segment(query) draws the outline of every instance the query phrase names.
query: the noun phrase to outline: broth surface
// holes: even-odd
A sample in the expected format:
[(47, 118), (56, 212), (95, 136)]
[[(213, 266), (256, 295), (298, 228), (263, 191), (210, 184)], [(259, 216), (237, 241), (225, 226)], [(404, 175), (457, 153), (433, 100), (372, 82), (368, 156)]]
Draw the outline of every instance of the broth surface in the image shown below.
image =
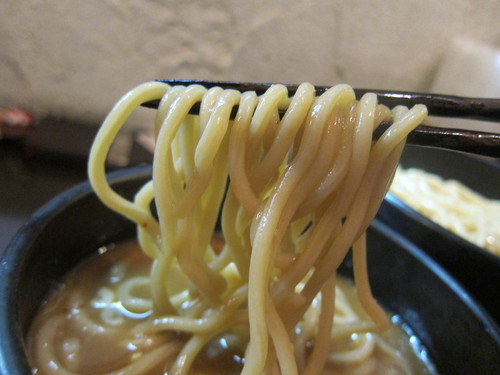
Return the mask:
[[(144, 280), (143, 284), (137, 282), (129, 292), (138, 298), (137, 303), (151, 303), (150, 289), (147, 284), (151, 267), (151, 260), (145, 256), (135, 240), (99, 249), (99, 254), (75, 269), (42, 306), (27, 336), (27, 350), (34, 374), (138, 374), (157, 375), (166, 375), (189, 336), (175, 332), (146, 333), (140, 330), (141, 324), (155, 318), (152, 303), (148, 313), (137, 313), (123, 305), (116, 297), (129, 279)], [(392, 316), (393, 325), (384, 333), (361, 333), (333, 340), (331, 358), (337, 358), (327, 364), (323, 374), (353, 375), (358, 374), (388, 375), (411, 374), (434, 374), (431, 366), (423, 361), (416, 353), (426, 355), (416, 337), (406, 330), (398, 317)], [(241, 331), (237, 329), (215, 338), (205, 347), (193, 366), (192, 375), (237, 374), (241, 372), (248, 333), (242, 326)], [(362, 320), (370, 320), (359, 305), (354, 288), (348, 280), (338, 280), (337, 300), (343, 297)], [(356, 353), (351, 349), (360, 347), (359, 351), (370, 349), (373, 351), (368, 360), (354, 366), (343, 364), (342, 355)], [(216, 249), (223, 244), (220, 238), (214, 238), (213, 245)], [(308, 347), (313, 348), (314, 343), (311, 339)], [(121, 372), (126, 368), (128, 372)]]

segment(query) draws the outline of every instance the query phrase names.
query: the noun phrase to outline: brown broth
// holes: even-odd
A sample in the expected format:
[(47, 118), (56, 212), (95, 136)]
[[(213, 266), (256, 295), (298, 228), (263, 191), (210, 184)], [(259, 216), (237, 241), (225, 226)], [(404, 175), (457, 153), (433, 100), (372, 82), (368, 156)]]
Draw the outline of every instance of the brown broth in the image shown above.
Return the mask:
[[(153, 357), (151, 353), (161, 352), (161, 361), (148, 361), (151, 368), (144, 374), (151, 375), (162, 375), (169, 369), (187, 339), (186, 335), (175, 333), (135, 334), (133, 328), (148, 319), (152, 319), (152, 314), (113, 314), (114, 310), (110, 310), (112, 326), (106, 326), (105, 331), (99, 322), (103, 310), (95, 299), (96, 291), (103, 287), (112, 289), (117, 281), (133, 276), (148, 276), (152, 262), (142, 252), (134, 240), (118, 245), (100, 249), (100, 255), (92, 258), (70, 273), (66, 280), (49, 298), (42, 306), (31, 328), (27, 338), (27, 350), (30, 361), (37, 375), (48, 375), (44, 368), (54, 369), (61, 366), (79, 374), (104, 374), (113, 373), (137, 360)], [(244, 344), (230, 335), (215, 339), (207, 346), (196, 360), (191, 373), (199, 375), (231, 374), (239, 374), (241, 370)], [(414, 374), (433, 374), (432, 368), (414, 353), (422, 350), (415, 336), (406, 333), (399, 322), (381, 335), (382, 339), (398, 350), (399, 354)], [(399, 375), (404, 374), (399, 367), (388, 361), (382, 350), (378, 349), (375, 353), (375, 360), (360, 367), (355, 372), (347, 368), (327, 366), (323, 374), (334, 374), (347, 375), (365, 373), (361, 367), (372, 368), (367, 374)], [(356, 309), (363, 314), (357, 302), (355, 289), (348, 282), (342, 282), (342, 288)], [(343, 350), (349, 347), (356, 338), (352, 337), (333, 344), (336, 350)], [(43, 353), (52, 350), (51, 359)]]

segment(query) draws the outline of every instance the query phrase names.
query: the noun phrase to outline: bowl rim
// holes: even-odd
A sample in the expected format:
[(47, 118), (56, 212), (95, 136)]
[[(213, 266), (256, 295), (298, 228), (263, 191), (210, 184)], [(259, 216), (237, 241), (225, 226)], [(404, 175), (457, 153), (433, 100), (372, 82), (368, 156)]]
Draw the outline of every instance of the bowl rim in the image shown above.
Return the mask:
[(372, 224), (375, 228), (394, 240), (399, 245), (409, 252), (429, 269), (445, 283), (467, 306), (474, 314), (482, 320), (486, 328), (491, 334), (495, 341), (500, 344), (500, 326), (476, 299), (471, 292), (467, 291), (461, 283), (456, 278), (434, 259), (429, 254), (408, 238), (398, 232), (388, 224), (379, 219), (375, 219)]

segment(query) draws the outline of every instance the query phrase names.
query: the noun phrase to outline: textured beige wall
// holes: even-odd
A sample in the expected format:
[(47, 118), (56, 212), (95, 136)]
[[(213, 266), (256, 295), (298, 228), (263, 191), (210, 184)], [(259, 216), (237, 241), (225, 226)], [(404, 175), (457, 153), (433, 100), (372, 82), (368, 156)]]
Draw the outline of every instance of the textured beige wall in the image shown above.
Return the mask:
[(500, 45), (500, 0), (422, 0), (418, 1), (376, 0), (330, 1), (325, 0), (271, 1), (236, 1), (84, 0), (1, 0), (0, 7), (0, 106), (14, 105), (27, 107), (39, 117), (49, 114), (72, 117), (78, 116), (98, 123), (120, 95), (140, 82), (157, 78), (196, 78), (294, 82), (307, 81), (318, 84), (348, 83), (354, 86), (393, 89), (424, 90), (428, 88), (449, 43), (455, 36), (464, 36), (496, 46)]

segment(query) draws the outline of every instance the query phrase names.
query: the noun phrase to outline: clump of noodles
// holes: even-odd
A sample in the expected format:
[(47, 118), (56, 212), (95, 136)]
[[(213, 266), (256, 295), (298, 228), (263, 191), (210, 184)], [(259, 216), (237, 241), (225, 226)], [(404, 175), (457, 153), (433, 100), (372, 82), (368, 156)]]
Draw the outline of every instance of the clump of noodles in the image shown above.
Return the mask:
[(389, 190), (414, 209), (449, 230), (471, 242), (500, 256), (500, 201), (486, 198), (456, 180), (446, 180), (437, 175), (415, 168), (406, 169), (398, 168), (393, 182)]
[[(289, 97), (286, 87), (273, 84), (264, 95), (216, 88), (208, 89), (198, 85), (171, 87), (163, 83), (153, 82), (141, 85), (124, 96), (111, 111), (99, 131), (90, 154), (89, 177), (95, 192), (107, 206), (137, 223), (138, 237), (142, 249), (154, 261), (150, 276), (151, 301), (131, 297), (132, 290), (143, 287), (145, 280), (131, 279), (122, 292), (122, 303), (137, 314), (152, 312), (151, 318), (135, 329), (147, 332), (180, 331), (190, 335), (168, 374), (188, 374), (196, 357), (211, 340), (230, 331), (245, 344), (243, 374), (319, 374), (328, 361), (347, 362), (369, 357), (374, 345), (368, 336), (358, 354), (331, 356), (331, 343), (339, 333), (333, 328), (335, 314), (336, 270), (352, 245), (356, 286), (361, 304), (372, 319), (359, 324), (349, 321), (340, 335), (382, 330), (389, 325), (388, 318), (371, 295), (366, 269), (365, 231), (374, 217), (394, 174), (407, 134), (422, 122), (427, 112), (424, 106), (387, 108), (378, 104), (375, 94), (366, 94), (357, 102), (352, 88), (347, 85), (336, 85), (317, 98), (312, 84), (302, 84), (293, 97)], [(155, 121), (156, 146), (154, 155), (152, 180), (143, 186), (133, 201), (128, 201), (110, 188), (105, 177), (105, 160), (114, 138), (133, 110), (142, 103), (161, 98)], [(214, 252), (211, 241), (221, 207), (222, 230), (225, 242), (222, 252)], [(393, 121), (391, 127), (376, 141), (371, 140), (374, 131), (382, 121)], [(189, 111), (196, 104), (200, 105), (199, 116), (190, 115)], [(154, 200), (157, 217), (149, 209)], [(238, 114), (231, 120), (231, 112), (236, 106)]]

